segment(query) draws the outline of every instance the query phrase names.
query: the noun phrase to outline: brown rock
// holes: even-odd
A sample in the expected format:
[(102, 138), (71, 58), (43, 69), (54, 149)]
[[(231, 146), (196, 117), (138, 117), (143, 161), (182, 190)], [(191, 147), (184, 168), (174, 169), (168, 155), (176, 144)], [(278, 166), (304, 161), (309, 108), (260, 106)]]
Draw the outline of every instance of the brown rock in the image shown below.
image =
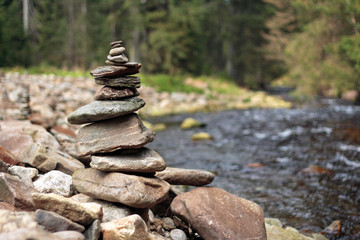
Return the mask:
[(6, 173), (0, 173), (0, 201), (2, 201), (10, 204), (17, 208), (25, 210), (34, 210), (35, 208), (34, 203), (31, 198), (31, 194), (39, 192), (36, 189), (15, 177), (10, 175)]
[(139, 77), (131, 76), (122, 76), (124, 77), (106, 78), (95, 78), (95, 83), (99, 85), (103, 85), (112, 87), (127, 88), (140, 88), (141, 84), (140, 78)]
[(116, 66), (123, 66), (130, 67), (134, 67), (138, 66), (139, 63), (137, 62), (133, 62), (119, 63), (112, 61), (106, 60), (105, 63), (108, 64)]
[(101, 227), (103, 235), (103, 240), (116, 240), (120, 239), (133, 240), (151, 240), (146, 224), (139, 215), (135, 214), (124, 218), (101, 224)]
[(141, 173), (161, 171), (166, 168), (166, 164), (162, 157), (158, 153), (153, 150), (146, 148), (142, 148), (135, 152), (123, 151), (118, 151), (111, 154), (101, 155), (97, 156), (93, 155), (91, 159), (90, 167), (105, 171), (133, 172), (143, 172)]
[(117, 40), (119, 41), (114, 41), (110, 43), (110, 46), (113, 47), (116, 45), (120, 44), (120, 45), (124, 42), (121, 40)]
[(54, 232), (73, 230), (75, 231), (82, 232), (85, 230), (84, 226), (83, 226), (72, 221), (56, 213), (39, 209), (35, 212), (35, 217), (38, 223), (44, 227), (47, 231)]
[(89, 168), (77, 171), (73, 175), (73, 183), (77, 190), (82, 193), (95, 198), (125, 204), (125, 205), (137, 208), (149, 208), (161, 202), (167, 198), (170, 185), (164, 181), (157, 178), (150, 178), (114, 172), (108, 173), (94, 169)]
[(139, 92), (134, 88), (120, 88), (120, 89), (104, 86), (103, 88), (99, 89), (99, 90), (96, 94), (95, 99), (98, 100), (115, 100), (122, 99), (130, 97), (138, 96), (139, 94)]
[(102, 209), (100, 205), (95, 203), (81, 203), (71, 199), (63, 197), (59, 195), (50, 193), (51, 194), (33, 193), (32, 198), (37, 208), (57, 213), (64, 217), (69, 219), (82, 225), (87, 226), (91, 224), (94, 220), (98, 219), (102, 220)]
[(4, 163), (12, 165), (16, 165), (23, 166), (23, 165), (20, 160), (16, 157), (9, 151), (1, 145), (0, 146), (0, 161), (4, 162)]
[(218, 188), (212, 187), (200, 187), (180, 195), (175, 198), (171, 204), (171, 209), (174, 214), (185, 220), (200, 234), (201, 238), (208, 240), (216, 240), (220, 239), (224, 240), (245, 239), (257, 239), (259, 240), (266, 239), (266, 234), (263, 209), (255, 203), (245, 199), (236, 196)]
[(16, 208), (12, 205), (5, 202), (0, 202), (0, 210), (3, 210), (16, 211)]
[(154, 140), (155, 134), (152, 130), (145, 128), (138, 116), (134, 113), (120, 117), (111, 119), (90, 124), (80, 129), (77, 135), (76, 147), (80, 156), (83, 156), (97, 153), (112, 152), (121, 149), (141, 148), (144, 145)]
[(138, 73), (140, 68), (141, 68), (141, 64), (139, 64), (135, 67), (117, 66), (101, 66), (90, 72), (90, 74), (94, 77), (117, 77), (135, 74)]
[(108, 55), (107, 58), (110, 61), (121, 63), (125, 63), (128, 62), (128, 58), (123, 54), (115, 56)]
[(176, 168), (167, 167), (164, 171), (158, 172), (156, 174), (157, 177), (164, 180), (173, 185), (183, 185), (200, 186), (208, 184), (210, 184), (216, 176), (213, 173), (206, 171), (190, 169), (186, 169)]

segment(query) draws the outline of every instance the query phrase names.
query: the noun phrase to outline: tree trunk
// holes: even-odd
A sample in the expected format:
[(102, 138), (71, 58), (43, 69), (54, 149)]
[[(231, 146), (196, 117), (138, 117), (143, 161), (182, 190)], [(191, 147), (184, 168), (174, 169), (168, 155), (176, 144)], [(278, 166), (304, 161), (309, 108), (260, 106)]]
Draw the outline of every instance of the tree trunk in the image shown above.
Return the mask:
[(24, 31), (25, 35), (28, 35), (29, 27), (29, 0), (23, 0), (23, 19)]
[(69, 69), (73, 69), (75, 64), (75, 35), (74, 26), (75, 22), (74, 15), (74, 0), (69, 0), (69, 40)]

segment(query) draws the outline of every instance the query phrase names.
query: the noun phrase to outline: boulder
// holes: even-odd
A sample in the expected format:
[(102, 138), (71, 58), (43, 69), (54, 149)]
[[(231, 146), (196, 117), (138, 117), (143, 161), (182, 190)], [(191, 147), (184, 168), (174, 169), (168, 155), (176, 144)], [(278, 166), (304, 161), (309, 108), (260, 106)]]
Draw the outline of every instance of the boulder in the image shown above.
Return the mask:
[(82, 193), (92, 197), (112, 202), (116, 202), (137, 208), (149, 208), (161, 202), (167, 198), (170, 185), (161, 179), (155, 178), (150, 178), (125, 174), (117, 172), (111, 172), (109, 173), (90, 168), (76, 171), (73, 175), (73, 183), (77, 190)]
[(97, 153), (112, 152), (121, 149), (141, 148), (144, 145), (154, 140), (155, 134), (152, 130), (145, 128), (137, 114), (133, 113), (124, 116), (94, 123), (87, 125), (80, 129), (77, 135), (76, 145), (79, 156), (84, 156)]
[(145, 102), (140, 98), (136, 97), (129, 98), (118, 101), (95, 101), (91, 103), (81, 107), (70, 114), (67, 119), (69, 123), (74, 124), (82, 124), (94, 122), (108, 119), (125, 115), (136, 111), (144, 106)]
[(32, 198), (37, 208), (57, 213), (66, 218), (70, 219), (70, 220), (85, 226), (89, 226), (93, 221), (97, 219), (102, 220), (102, 209), (100, 205), (95, 203), (81, 203), (71, 199), (52, 193), (49, 194), (37, 193), (32, 194)]
[(34, 203), (31, 198), (31, 194), (38, 192), (37, 190), (25, 182), (21, 180), (16, 177), (6, 173), (0, 173), (0, 201), (2, 201), (10, 204), (17, 208), (25, 210), (34, 210), (35, 208)]
[(84, 226), (83, 226), (72, 221), (56, 213), (39, 209), (35, 212), (35, 217), (38, 223), (44, 227), (47, 231), (54, 232), (73, 230), (75, 231), (82, 232), (85, 230)]
[(90, 166), (97, 169), (104, 171), (134, 172), (144, 172), (142, 173), (151, 172), (161, 171), (166, 168), (166, 164), (162, 157), (158, 153), (153, 150), (146, 148), (142, 148), (135, 151), (119, 151), (104, 155), (92, 155)]
[(198, 186), (202, 186), (208, 184), (209, 184), (214, 180), (215, 176), (213, 173), (206, 171), (191, 169), (187, 169), (175, 168), (167, 167), (164, 171), (158, 172), (154, 175), (161, 179), (162, 179), (170, 184), (175, 185), (183, 185)]
[(107, 100), (117, 100), (126, 98), (130, 97), (134, 97), (139, 95), (139, 92), (135, 89), (137, 88), (115, 88), (104, 86), (104, 87), (98, 90), (95, 96), (95, 99), (100, 101)]
[(41, 176), (35, 181), (33, 182), (35, 190), (36, 189), (42, 193), (53, 193), (58, 194), (62, 196), (67, 197), (71, 196), (73, 194), (72, 183), (72, 179), (71, 175), (69, 175), (57, 170), (53, 170), (49, 172), (48, 172)]
[(170, 206), (173, 213), (186, 221), (200, 234), (201, 238), (208, 240), (216, 240), (251, 239), (266, 240), (266, 234), (263, 209), (255, 203), (245, 199), (236, 196), (221, 189), (214, 187), (200, 187), (180, 195), (175, 198)]

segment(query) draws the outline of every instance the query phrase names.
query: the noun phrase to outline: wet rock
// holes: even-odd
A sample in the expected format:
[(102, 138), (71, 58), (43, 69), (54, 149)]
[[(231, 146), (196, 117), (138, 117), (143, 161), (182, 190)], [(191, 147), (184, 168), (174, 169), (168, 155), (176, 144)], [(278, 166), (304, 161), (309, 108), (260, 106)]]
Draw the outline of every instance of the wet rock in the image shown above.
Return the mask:
[(340, 220), (336, 220), (334, 221), (328, 226), (323, 230), (322, 229), (321, 233), (335, 236), (338, 236), (342, 234), (341, 231), (341, 222)]
[(151, 240), (146, 224), (142, 218), (139, 215), (135, 214), (124, 218), (101, 224), (102, 234), (103, 232), (103, 240), (116, 240), (120, 239), (135, 240)]
[(102, 222), (107, 222), (125, 217), (131, 215), (135, 213), (133, 209), (127, 206), (123, 205), (119, 203), (114, 203), (97, 199), (95, 199), (84, 194), (77, 194), (70, 198), (72, 199), (81, 202), (93, 202), (98, 204), (102, 206), (103, 211), (103, 215)]
[(56, 213), (39, 209), (35, 212), (35, 217), (38, 223), (44, 227), (47, 231), (54, 232), (73, 230), (75, 231), (82, 232), (86, 229), (81, 225), (73, 222), (70, 220)]
[(208, 133), (204, 132), (201, 132), (193, 134), (192, 139), (193, 141), (208, 140), (213, 140), (213, 137)]
[(82, 225), (86, 226), (90, 225), (93, 221), (97, 219), (102, 220), (102, 209), (100, 205), (95, 203), (80, 203), (74, 200), (67, 198), (61, 196), (56, 194), (50, 193), (51, 194), (33, 193), (32, 198), (37, 208), (45, 210), (54, 212), (59, 214), (62, 216)]
[(53, 233), (53, 236), (57, 237), (63, 240), (85, 240), (85, 236), (82, 234), (76, 231), (61, 231), (59, 232)]
[(170, 188), (170, 185), (164, 181), (157, 178), (150, 178), (114, 172), (108, 173), (94, 169), (87, 169), (76, 171), (73, 175), (73, 183), (78, 191), (92, 197), (109, 201), (121, 203), (136, 208), (149, 208), (157, 204), (167, 198), (167, 195)]
[(18, 165), (22, 166), (22, 164), (20, 160), (16, 157), (9, 151), (1, 145), (0, 146), (0, 161), (2, 161), (4, 163), (11, 165)]
[[(212, 187), (200, 187), (180, 195), (175, 198), (171, 204), (171, 209), (174, 214), (187, 221), (200, 235), (204, 239), (221, 239), (225, 240), (242, 239), (266, 239), (266, 234), (263, 211), (260, 206), (253, 202), (236, 196), (218, 188)], [(201, 204), (198, 203), (200, 199)]]
[(128, 62), (128, 58), (123, 54), (115, 56), (108, 55), (107, 57), (107, 60), (119, 63), (124, 63)]
[(143, 107), (145, 103), (142, 99), (137, 97), (129, 98), (119, 101), (95, 101), (87, 105), (83, 106), (70, 114), (68, 117), (68, 122), (72, 124), (82, 124), (94, 122), (108, 119), (125, 115), (134, 112)]
[(100, 222), (99, 220), (95, 220), (85, 232), (83, 233), (86, 239), (87, 240), (98, 240), (100, 237), (101, 231), (101, 227)]
[(109, 53), (109, 55), (114, 56), (116, 56), (122, 54), (125, 50), (125, 48), (123, 47), (115, 47), (117, 48), (112, 48)]
[(265, 218), (265, 223), (270, 225), (273, 226), (283, 227), (283, 224), (282, 223), (279, 219), (275, 218)]
[(43, 193), (54, 193), (63, 196), (67, 197), (71, 196), (73, 192), (72, 185), (72, 178), (71, 176), (60, 171), (54, 170), (53, 170), (41, 176), (33, 183), (35, 188), (40, 192)]
[(204, 185), (209, 184), (214, 180), (215, 176), (213, 173), (206, 171), (190, 169), (186, 169), (176, 168), (167, 167), (164, 171), (158, 172), (154, 175), (157, 177), (171, 184), (176, 185), (183, 185), (200, 186)]
[(34, 203), (31, 198), (31, 194), (37, 192), (37, 190), (16, 177), (6, 173), (0, 173), (0, 201), (2, 201), (10, 204), (17, 208), (25, 210), (34, 210), (35, 208)]
[(184, 231), (180, 229), (174, 229), (170, 231), (170, 236), (171, 240), (187, 240), (187, 237)]
[(309, 237), (301, 234), (295, 229), (291, 227), (284, 228), (274, 225), (272, 225), (266, 224), (266, 228), (267, 240), (287, 240), (291, 239), (302, 240), (326, 240), (326, 238), (318, 234), (313, 234), (313, 237)]
[(137, 114), (133, 113), (124, 116), (90, 124), (80, 129), (77, 135), (77, 140), (76, 144), (79, 155), (83, 156), (97, 153), (112, 152), (120, 149), (139, 148), (153, 140), (155, 136), (154, 132), (144, 127)]
[(9, 167), (9, 170), (8, 170), (11, 175), (17, 176), (21, 179), (30, 183), (32, 183), (32, 179), (33, 179), (38, 176), (38, 170), (34, 168), (17, 166), (13, 166)]
[(56, 169), (65, 173), (72, 174), (76, 170), (85, 168), (81, 162), (74, 158), (62, 152), (53, 150), (45, 147), (42, 145), (34, 143), (24, 149), (20, 157), (24, 163), (27, 163), (43, 172), (47, 172)]
[(139, 92), (134, 88), (118, 88), (120, 89), (105, 86), (99, 90), (96, 94), (95, 99), (98, 100), (117, 100), (126, 98), (131, 97), (138, 96), (139, 94)]
[(188, 118), (184, 119), (180, 126), (182, 130), (193, 128), (205, 126), (205, 124), (193, 118)]
[(301, 173), (305, 174), (316, 175), (321, 175), (323, 174), (328, 175), (332, 175), (333, 173), (333, 171), (325, 168), (320, 167), (316, 165), (311, 165), (301, 171)]
[(139, 65), (134, 67), (118, 66), (109, 65), (107, 66), (101, 66), (90, 72), (90, 74), (94, 77), (119, 77), (128, 75), (132, 75), (138, 73), (140, 68), (141, 68), (141, 64), (137, 64)]
[(99, 85), (103, 85), (111, 87), (119, 87), (134, 88), (138, 88), (141, 86), (141, 82), (139, 77), (129, 76), (123, 76), (125, 77), (107, 78), (95, 78), (95, 83)]
[(142, 148), (134, 152), (122, 151), (118, 151), (111, 154), (95, 156), (95, 155), (92, 156), (90, 166), (97, 169), (104, 171), (134, 172), (150, 172), (161, 171), (166, 168), (166, 164), (162, 157), (158, 153), (153, 150), (146, 148)]

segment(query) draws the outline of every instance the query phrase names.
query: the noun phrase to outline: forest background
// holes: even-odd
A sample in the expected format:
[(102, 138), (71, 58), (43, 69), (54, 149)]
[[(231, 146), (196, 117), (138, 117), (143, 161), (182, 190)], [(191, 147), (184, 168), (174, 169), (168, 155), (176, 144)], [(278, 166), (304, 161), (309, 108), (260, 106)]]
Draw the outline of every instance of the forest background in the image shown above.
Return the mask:
[[(339, 97), (349, 90), (360, 93), (360, 2), (356, 0), (160, 0), (68, 0), (61, 1), (44, 0), (0, 0), (0, 67), (18, 67), (48, 69), (88, 70), (103, 64), (111, 41), (124, 40), (129, 60), (143, 63), (142, 73), (151, 74), (163, 74), (174, 76), (189, 74), (196, 76), (207, 75), (230, 79), (239, 85), (254, 89), (264, 89), (271, 84), (282, 84), (296, 87), (298, 95), (307, 96), (335, 96)], [(359, 93), (356, 101), (360, 102)]]

